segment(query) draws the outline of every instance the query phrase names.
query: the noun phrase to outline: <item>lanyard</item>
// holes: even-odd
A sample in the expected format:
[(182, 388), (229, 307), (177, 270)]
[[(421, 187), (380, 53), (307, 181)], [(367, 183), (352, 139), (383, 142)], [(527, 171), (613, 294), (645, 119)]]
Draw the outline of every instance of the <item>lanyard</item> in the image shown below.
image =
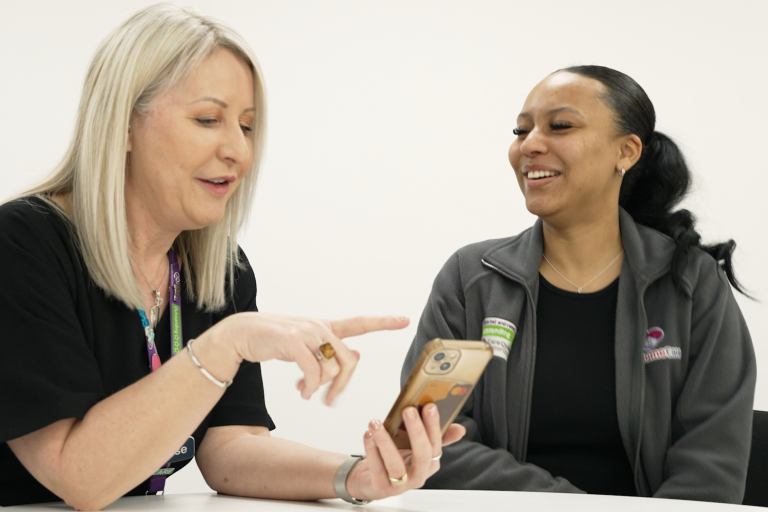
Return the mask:
[[(183, 349), (183, 338), (181, 324), (181, 303), (180, 274), (179, 263), (172, 247), (168, 252), (169, 264), (169, 289), (171, 332), (171, 357), (177, 354)], [(188, 441), (177, 453), (181, 458), (176, 456), (150, 477), (149, 483), (148, 494), (164, 493), (165, 479), (174, 471), (170, 466), (170, 462), (190, 458), (194, 453), (194, 440), (191, 436)], [(144, 310), (140, 308), (139, 313), (145, 333), (149, 366), (153, 373), (162, 365), (156, 347), (154, 330)]]
[[(168, 251), (169, 265), (169, 291), (171, 326), (171, 355), (173, 356), (179, 353), (183, 347), (183, 338), (181, 324), (181, 304), (180, 273), (179, 264), (173, 248)], [(148, 360), (151, 371), (155, 371), (160, 367), (161, 363), (157, 350), (155, 340), (155, 332), (144, 310), (138, 310), (142, 323), (144, 329), (147, 347)]]

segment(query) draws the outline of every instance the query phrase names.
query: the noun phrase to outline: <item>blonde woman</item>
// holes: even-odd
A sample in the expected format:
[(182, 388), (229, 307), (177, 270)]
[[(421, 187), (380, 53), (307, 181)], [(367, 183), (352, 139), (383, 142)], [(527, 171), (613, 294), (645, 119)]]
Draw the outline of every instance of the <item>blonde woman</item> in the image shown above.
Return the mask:
[(375, 330), (403, 328), (409, 321), (396, 317), (371, 317), (324, 321), (256, 313), (254, 273), (237, 244), (237, 232), (247, 217), (256, 182), (265, 131), (264, 86), (255, 56), (240, 37), (222, 24), (183, 8), (162, 3), (139, 12), (111, 34), (100, 47), (88, 72), (74, 138), (65, 158), (48, 181), (0, 207), (0, 342), (0, 506), (62, 499), (77, 509), (100, 509), (124, 495), (161, 493), (166, 478), (195, 456), (206, 481), (214, 490), (233, 495), (304, 500), (341, 497), (356, 504), (417, 488), (438, 469), (442, 446), (460, 438), (464, 428), (455, 426), (441, 440), (435, 406), (404, 414), (414, 451), (400, 453), (376, 420), (363, 437), (367, 459), (323, 452), (269, 436), (274, 425), (266, 409), (259, 362), (275, 359), (296, 362), (305, 374), (298, 387), (304, 399), (329, 382), (326, 400), (329, 405), (347, 384), (359, 356), (340, 340)]

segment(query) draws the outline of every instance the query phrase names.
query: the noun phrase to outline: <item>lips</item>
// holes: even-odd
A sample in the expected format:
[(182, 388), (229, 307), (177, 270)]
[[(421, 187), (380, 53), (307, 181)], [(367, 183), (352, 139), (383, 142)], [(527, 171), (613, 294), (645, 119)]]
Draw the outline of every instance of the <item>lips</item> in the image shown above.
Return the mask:
[(538, 165), (532, 165), (530, 166), (525, 166), (522, 173), (528, 186), (533, 187), (543, 186), (557, 179), (561, 174), (560, 172), (549, 167)]
[(198, 182), (202, 184), (207, 190), (218, 196), (225, 196), (229, 190), (231, 181), (232, 182), (236, 180), (233, 176), (226, 176), (222, 177), (218, 177), (210, 179), (198, 179)]

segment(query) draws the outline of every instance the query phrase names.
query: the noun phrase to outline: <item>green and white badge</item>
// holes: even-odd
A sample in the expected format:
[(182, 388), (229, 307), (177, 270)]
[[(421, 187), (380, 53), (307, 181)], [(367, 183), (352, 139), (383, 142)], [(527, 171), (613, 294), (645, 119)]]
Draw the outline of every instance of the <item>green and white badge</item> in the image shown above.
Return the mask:
[(483, 320), (481, 340), (487, 342), (492, 348), (494, 357), (499, 357), (507, 361), (509, 354), (516, 332), (516, 326), (512, 323), (504, 319), (492, 317), (488, 317)]

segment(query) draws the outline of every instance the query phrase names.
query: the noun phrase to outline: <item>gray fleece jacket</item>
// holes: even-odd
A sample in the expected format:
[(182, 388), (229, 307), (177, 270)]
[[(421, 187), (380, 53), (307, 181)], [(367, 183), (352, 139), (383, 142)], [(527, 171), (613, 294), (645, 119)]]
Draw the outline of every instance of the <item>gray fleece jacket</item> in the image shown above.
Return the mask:
[[(688, 299), (675, 290), (669, 270), (675, 242), (661, 233), (635, 223), (629, 214), (620, 210), (620, 227), (626, 255), (620, 275), (615, 333), (615, 365), (618, 422), (626, 454), (633, 467), (638, 495), (695, 500), (742, 503), (751, 441), (752, 411), (756, 377), (756, 364), (751, 338), (724, 272), (713, 258), (699, 249), (692, 250), (682, 280), (692, 298)], [(536, 305), (538, 293), (538, 273), (543, 247), (542, 225), (540, 221), (516, 237), (478, 243), (462, 248), (450, 258), (436, 278), (415, 338), (404, 363), (401, 383), (405, 381), (426, 343), (433, 338), (480, 340), (485, 335), (494, 345), (494, 356), (456, 421), (468, 429), (463, 440), (445, 448), (440, 470), (427, 481), (426, 488), (570, 492), (583, 492), (564, 479), (525, 462), (536, 354)], [(491, 324), (516, 330), (511, 345), (503, 346), (497, 333), (510, 333)]]

